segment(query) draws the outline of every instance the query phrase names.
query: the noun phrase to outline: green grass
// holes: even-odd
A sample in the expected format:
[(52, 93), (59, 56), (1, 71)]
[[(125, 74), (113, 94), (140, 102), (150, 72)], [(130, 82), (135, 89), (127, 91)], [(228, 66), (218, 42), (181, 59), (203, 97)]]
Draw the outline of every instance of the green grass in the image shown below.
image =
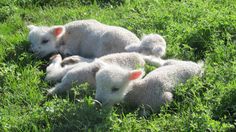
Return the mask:
[[(117, 2), (114, 0), (91, 0), (87, 1), (83, 0), (57, 0), (44, 0), (40, 1), (34, 0), (2, 0), (0, 3), (0, 131), (75, 131), (82, 130), (127, 131), (236, 131), (236, 44), (234, 43), (236, 36), (236, 1), (232, 0), (189, 0), (185, 1), (169, 0), (120, 0)], [(29, 45), (27, 38), (28, 31), (26, 24), (49, 25), (64, 24), (71, 21), (81, 19), (88, 19), (90, 18), (96, 19), (104, 23), (125, 27), (135, 33), (140, 37), (144, 34), (157, 33), (164, 35), (168, 45), (166, 58), (175, 58), (196, 61), (201, 59), (205, 61), (205, 75), (201, 78), (195, 78), (191, 79), (185, 84), (178, 86), (175, 92), (175, 100), (170, 104), (163, 107), (160, 113), (154, 113), (147, 117), (140, 116), (138, 110), (122, 105), (115, 106), (112, 110), (100, 109), (95, 109), (92, 104), (92, 100), (94, 97), (94, 90), (87, 85), (75, 86), (70, 95), (56, 96), (50, 99), (46, 98), (46, 89), (53, 87), (44, 81), (45, 73), (45, 67), (48, 63), (47, 61), (38, 59), (28, 51)], [(149, 71), (154, 68), (147, 66)]]

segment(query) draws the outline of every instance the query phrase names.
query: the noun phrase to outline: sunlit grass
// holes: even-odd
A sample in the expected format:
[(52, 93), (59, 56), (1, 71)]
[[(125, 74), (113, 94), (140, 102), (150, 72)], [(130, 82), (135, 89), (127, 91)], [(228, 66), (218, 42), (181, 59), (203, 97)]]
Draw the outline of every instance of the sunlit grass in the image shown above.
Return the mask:
[[(41, 1), (33, 0), (16, 0), (12, 1), (4, 0), (0, 2), (0, 117), (0, 131), (56, 131), (101, 130), (108, 131), (139, 131), (143, 130), (158, 131), (220, 131), (235, 130), (236, 121), (236, 45), (232, 40), (236, 33), (236, 3), (232, 0), (219, 1), (215, 0), (204, 1), (200, 0), (181, 1), (169, 0), (121, 0), (118, 2), (111, 0), (98, 0), (98, 2), (78, 0), (67, 1), (45, 0)], [(60, 25), (77, 19), (96, 19), (103, 23), (125, 27), (141, 37), (145, 34), (154, 33), (158, 33), (164, 36), (167, 42), (167, 54), (164, 58), (175, 58), (194, 61), (205, 60), (205, 73), (202, 78), (194, 78), (190, 80), (185, 84), (178, 86), (175, 92), (175, 101), (168, 105), (163, 107), (160, 113), (153, 113), (147, 118), (140, 116), (138, 110), (122, 105), (115, 106), (112, 110), (104, 110), (93, 108), (94, 89), (89, 87), (88, 85), (76, 86), (71, 90), (71, 94), (67, 94), (50, 98), (46, 98), (46, 89), (53, 87), (44, 81), (45, 73), (45, 67), (49, 62), (36, 58), (28, 51), (29, 45), (27, 38), (28, 31), (26, 25), (28, 24), (45, 25)], [(147, 66), (148, 71), (153, 70), (153, 67)]]

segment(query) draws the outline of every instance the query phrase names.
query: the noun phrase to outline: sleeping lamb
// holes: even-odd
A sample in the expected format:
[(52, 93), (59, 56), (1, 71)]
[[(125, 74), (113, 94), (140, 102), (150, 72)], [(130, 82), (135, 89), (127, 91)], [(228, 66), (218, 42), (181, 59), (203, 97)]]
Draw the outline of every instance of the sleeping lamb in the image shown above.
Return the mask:
[(117, 65), (125, 69), (130, 70), (136, 69), (139, 68), (144, 68), (145, 62), (140, 54), (136, 53), (114, 53), (116, 54), (112, 54), (104, 56), (91, 62), (84, 62), (73, 64), (68, 64), (63, 67), (61, 65), (62, 60), (60, 55), (58, 55), (53, 59), (52, 63), (48, 66), (47, 71), (46, 80), (49, 81), (61, 81), (60, 83), (56, 84), (56, 86), (48, 91), (49, 94), (53, 94), (61, 92), (68, 90), (72, 87), (72, 83), (74, 82), (79, 85), (83, 83), (87, 82), (91, 85), (89, 86), (95, 87), (95, 75), (98, 70), (105, 65)]
[(202, 69), (201, 65), (193, 62), (188, 62), (180, 62), (171, 65), (167, 65), (156, 69), (148, 74), (142, 79), (137, 80), (137, 78), (141, 78), (143, 74), (143, 70), (127, 70), (122, 68), (118, 66), (106, 66), (102, 68), (97, 72), (96, 77), (96, 98), (103, 106), (107, 106), (109, 107), (116, 103), (124, 101), (130, 105), (137, 106), (143, 105), (147, 108), (151, 108), (155, 111), (159, 111), (162, 105), (173, 100), (173, 90), (178, 84), (186, 82), (190, 78), (196, 75), (200, 75)]
[(111, 26), (103, 24), (95, 20), (79, 20), (75, 21), (65, 24), (66, 25), (48, 27), (44, 26), (39, 26), (29, 25), (28, 27), (30, 30), (28, 38), (31, 43), (31, 49), (37, 56), (41, 57), (45, 57), (53, 53), (58, 53), (58, 52), (64, 56), (77, 55), (88, 58), (92, 58), (99, 57), (104, 55), (113, 53), (124, 52), (127, 45), (132, 44), (137, 44), (141, 41), (137, 38), (135, 34), (124, 28), (115, 26)]
[[(169, 65), (177, 63), (186, 62), (184, 61), (173, 59), (169, 59), (165, 60), (163, 59), (150, 56), (146, 56), (136, 53), (113, 53), (115, 54), (111, 54), (98, 58), (99, 59), (107, 63), (119, 65), (123, 67), (134, 69), (137, 68), (138, 64), (142, 69), (144, 66), (144, 64), (149, 64), (157, 67), (162, 66)], [(56, 55), (51, 58), (52, 62), (50, 64), (46, 69), (46, 76), (45, 80), (51, 82), (57, 82), (61, 81), (61, 80), (66, 73), (75, 67), (81, 67), (86, 66), (93, 62), (96, 59), (89, 59), (79, 56), (75, 56), (77, 55), (67, 57), (62, 60), (62, 58), (59, 54), (57, 55)]]

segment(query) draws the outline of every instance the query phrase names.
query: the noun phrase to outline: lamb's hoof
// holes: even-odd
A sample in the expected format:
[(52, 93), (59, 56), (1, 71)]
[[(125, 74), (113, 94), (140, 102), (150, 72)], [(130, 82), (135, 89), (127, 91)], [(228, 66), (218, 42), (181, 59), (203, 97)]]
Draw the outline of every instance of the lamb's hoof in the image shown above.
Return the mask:
[(71, 65), (79, 62), (79, 60), (78, 59), (70, 58), (69, 59), (65, 59), (61, 62), (61, 66), (64, 67), (66, 65)]
[(47, 90), (47, 96), (53, 96), (55, 93), (55, 88), (50, 88), (52, 89)]
[(97, 100), (94, 100), (94, 107), (98, 109), (101, 109), (102, 107), (102, 103)]
[(56, 54), (52, 56), (51, 56), (49, 60), (54, 62), (57, 61), (61, 61), (62, 59), (61, 55), (60, 54)]
[(139, 114), (141, 116), (147, 118), (150, 116), (151, 116), (151, 115), (154, 111), (151, 106), (147, 105), (142, 105), (141, 107), (140, 105)]

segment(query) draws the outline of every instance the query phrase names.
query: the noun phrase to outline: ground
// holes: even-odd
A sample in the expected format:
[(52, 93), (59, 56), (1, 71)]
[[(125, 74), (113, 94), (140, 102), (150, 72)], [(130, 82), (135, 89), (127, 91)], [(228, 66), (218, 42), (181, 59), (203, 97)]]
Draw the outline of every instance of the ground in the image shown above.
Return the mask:
[[(236, 1), (232, 0), (190, 0), (186, 1), (176, 0), (121, 0), (117, 1), (113, 0), (44, 0), (40, 1), (36, 0), (1, 0), (0, 5), (0, 131), (82, 131), (89, 130), (94, 131), (98, 130), (111, 131), (236, 131), (236, 45), (234, 42), (236, 38)], [(106, 24), (121, 26), (130, 30), (135, 33), (141, 38), (144, 34), (157, 33), (165, 36), (167, 43), (167, 54), (164, 58), (175, 58), (194, 61), (203, 60), (205, 63), (205, 72), (202, 78), (195, 77), (189, 80), (188, 82), (177, 87), (174, 93), (174, 102), (162, 107), (160, 113), (152, 113), (149, 117), (140, 116), (138, 109), (129, 107), (122, 104), (114, 107), (110, 110), (104, 109), (97, 109), (93, 107), (94, 89), (85, 84), (80, 86), (74, 86), (70, 93), (60, 96), (55, 96), (51, 98), (46, 98), (46, 90), (53, 86), (44, 81), (45, 73), (45, 67), (49, 61), (36, 58), (28, 49), (30, 44), (27, 39), (28, 31), (27, 24), (44, 25), (58, 25), (80, 19), (96, 19)], [(148, 72), (154, 68), (147, 66)]]

